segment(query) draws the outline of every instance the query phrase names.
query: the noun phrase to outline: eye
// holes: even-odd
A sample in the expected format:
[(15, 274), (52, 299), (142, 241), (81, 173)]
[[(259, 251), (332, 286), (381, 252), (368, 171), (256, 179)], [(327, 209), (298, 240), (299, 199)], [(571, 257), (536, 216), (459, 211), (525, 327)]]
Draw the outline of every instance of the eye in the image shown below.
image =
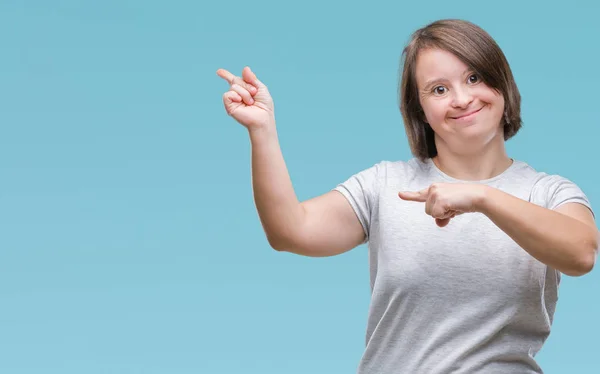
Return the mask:
[(479, 76), (476, 74), (472, 74), (468, 77), (468, 81), (470, 84), (474, 84), (479, 82), (480, 80)]
[(437, 86), (432, 90), (435, 95), (442, 95), (446, 93), (447, 92), (447, 88), (443, 86)]

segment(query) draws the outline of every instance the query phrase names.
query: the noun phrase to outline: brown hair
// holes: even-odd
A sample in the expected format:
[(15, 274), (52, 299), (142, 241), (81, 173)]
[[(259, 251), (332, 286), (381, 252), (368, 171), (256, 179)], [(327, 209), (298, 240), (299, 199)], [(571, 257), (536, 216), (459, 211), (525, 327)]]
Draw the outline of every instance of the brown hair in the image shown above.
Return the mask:
[(501, 49), (490, 35), (477, 25), (463, 20), (448, 19), (434, 22), (414, 32), (410, 41), (402, 52), (403, 66), (399, 91), (400, 97), (400, 107), (406, 132), (413, 155), (422, 160), (436, 156), (437, 152), (434, 140), (434, 133), (430, 125), (426, 123), (423, 110), (420, 103), (415, 74), (417, 56), (419, 51), (428, 48), (435, 48), (445, 50), (453, 54), (478, 74), (484, 83), (504, 96), (505, 104), (505, 114), (503, 119), (504, 139), (508, 139), (515, 135), (521, 127), (520, 104), (521, 98), (509, 65)]

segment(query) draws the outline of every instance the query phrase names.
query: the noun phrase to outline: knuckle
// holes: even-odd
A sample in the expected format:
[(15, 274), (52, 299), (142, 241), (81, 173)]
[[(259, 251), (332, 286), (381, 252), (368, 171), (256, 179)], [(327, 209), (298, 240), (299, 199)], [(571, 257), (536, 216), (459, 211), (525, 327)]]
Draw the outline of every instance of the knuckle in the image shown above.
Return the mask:
[(236, 92), (237, 92), (241, 95), (249, 95), (249, 92), (243, 87), (239, 85), (236, 85)]

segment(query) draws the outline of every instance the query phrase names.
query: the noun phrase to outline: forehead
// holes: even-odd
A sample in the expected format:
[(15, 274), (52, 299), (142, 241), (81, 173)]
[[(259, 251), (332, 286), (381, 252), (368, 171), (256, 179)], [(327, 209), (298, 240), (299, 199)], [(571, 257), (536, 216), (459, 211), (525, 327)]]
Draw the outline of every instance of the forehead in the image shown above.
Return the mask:
[(415, 75), (418, 85), (420, 85), (432, 79), (451, 79), (457, 77), (461, 77), (468, 68), (469, 67), (453, 54), (445, 50), (439, 49), (432, 49), (430, 48), (419, 51), (416, 62)]

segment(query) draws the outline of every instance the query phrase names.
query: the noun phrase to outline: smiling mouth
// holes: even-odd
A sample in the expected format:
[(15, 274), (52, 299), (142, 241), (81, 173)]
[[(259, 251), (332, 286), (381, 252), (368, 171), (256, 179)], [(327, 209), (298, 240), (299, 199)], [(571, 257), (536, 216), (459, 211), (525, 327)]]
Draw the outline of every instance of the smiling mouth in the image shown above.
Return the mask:
[(449, 117), (456, 120), (457, 119), (459, 119), (467, 117), (479, 112), (485, 105), (480, 108), (476, 110), (457, 117)]

